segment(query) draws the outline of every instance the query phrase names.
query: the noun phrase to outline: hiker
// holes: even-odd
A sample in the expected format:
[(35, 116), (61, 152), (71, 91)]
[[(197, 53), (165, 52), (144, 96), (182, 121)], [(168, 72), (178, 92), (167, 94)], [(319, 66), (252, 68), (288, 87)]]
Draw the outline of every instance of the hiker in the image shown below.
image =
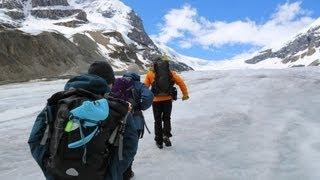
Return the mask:
[(107, 62), (97, 61), (92, 64), (88, 70), (88, 74), (81, 75), (70, 79), (66, 84), (64, 90), (55, 94), (49, 99), (45, 108), (38, 116), (35, 122), (28, 141), (32, 155), (42, 170), (47, 180), (56, 180), (67, 179), (84, 180), (88, 179), (103, 180), (122, 180), (124, 171), (129, 167), (132, 162), (137, 150), (138, 136), (130, 110), (130, 105), (126, 102), (107, 96), (115, 80), (114, 73), (111, 66)]
[[(149, 133), (150, 132), (145, 123), (145, 120), (142, 111), (146, 110), (151, 107), (153, 99), (153, 94), (144, 84), (140, 82), (139, 68), (135, 64), (129, 66), (127, 72), (121, 78), (117, 78), (111, 91), (110, 95), (117, 98), (130, 102), (132, 105), (132, 113), (134, 121), (139, 137), (139, 138), (143, 138), (145, 126)], [(123, 176), (123, 180), (128, 180), (134, 176), (134, 172), (132, 170), (132, 163), (125, 172)]]
[(153, 67), (147, 74), (144, 82), (147, 87), (153, 86), (150, 88), (154, 94), (154, 98), (152, 108), (153, 106), (153, 112), (155, 121), (154, 125), (155, 133), (155, 139), (157, 147), (161, 149), (163, 148), (163, 142), (167, 147), (172, 146), (171, 140), (170, 142), (170, 137), (172, 137), (171, 128), (171, 121), (172, 101), (177, 99), (177, 90), (173, 85), (177, 84), (182, 92), (183, 95), (182, 100), (184, 101), (189, 99), (188, 91), (186, 85), (183, 80), (175, 71), (171, 71), (169, 65), (169, 60), (168, 56), (163, 56), (155, 58), (154, 62)]

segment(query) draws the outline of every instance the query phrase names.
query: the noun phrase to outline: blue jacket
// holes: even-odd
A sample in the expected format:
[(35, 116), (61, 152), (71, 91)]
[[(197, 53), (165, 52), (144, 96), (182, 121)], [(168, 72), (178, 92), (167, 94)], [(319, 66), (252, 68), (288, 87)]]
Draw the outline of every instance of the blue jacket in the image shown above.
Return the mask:
[[(130, 166), (137, 151), (138, 143), (138, 135), (136, 127), (133, 120), (133, 117), (130, 115), (127, 120), (127, 123), (124, 135), (123, 144), (123, 160), (119, 161), (118, 153), (117, 149), (115, 149), (111, 158), (110, 165), (107, 173), (106, 180), (123, 180), (122, 176), (125, 170)], [(53, 180), (45, 171), (43, 162), (42, 160), (44, 156), (48, 149), (48, 142), (45, 146), (39, 145), (46, 127), (45, 120), (45, 115), (44, 110), (38, 115), (33, 127), (28, 141), (32, 155), (39, 165), (45, 175), (47, 180)], [(73, 78), (69, 80), (65, 86), (65, 90), (72, 88), (81, 88), (97, 94), (104, 94), (109, 92), (110, 90), (105, 80), (97, 76), (93, 75), (89, 75), (85, 74)]]
[(135, 96), (135, 100), (139, 102), (136, 103), (138, 103), (139, 109), (137, 110), (133, 113), (134, 123), (136, 127), (137, 130), (141, 133), (143, 133), (145, 122), (144, 115), (143, 117), (142, 111), (146, 110), (151, 107), (153, 100), (153, 94), (144, 84), (140, 82), (140, 76), (135, 73), (127, 73), (122, 77), (129, 77), (133, 79), (134, 81)]

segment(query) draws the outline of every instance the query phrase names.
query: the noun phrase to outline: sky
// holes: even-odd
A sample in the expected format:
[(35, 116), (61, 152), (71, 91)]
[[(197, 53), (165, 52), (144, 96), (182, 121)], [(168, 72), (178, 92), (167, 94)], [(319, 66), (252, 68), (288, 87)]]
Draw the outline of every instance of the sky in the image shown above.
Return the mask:
[(293, 37), (302, 29), (312, 23), (316, 18), (320, 17), (320, 2), (317, 0), (297, 0), (299, 1), (289, 0), (199, 0), (123, 0), (123, 2), (133, 8), (142, 19), (147, 32), (152, 38), (156, 42), (164, 44), (172, 48), (181, 54), (209, 60), (223, 60), (230, 59), (253, 52), (269, 48), (278, 48)]

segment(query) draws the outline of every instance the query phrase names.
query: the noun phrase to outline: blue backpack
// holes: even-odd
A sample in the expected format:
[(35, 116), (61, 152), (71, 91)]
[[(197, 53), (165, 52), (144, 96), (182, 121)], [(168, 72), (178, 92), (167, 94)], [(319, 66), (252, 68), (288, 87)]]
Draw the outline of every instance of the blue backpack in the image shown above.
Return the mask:
[(119, 146), (119, 158), (122, 159), (122, 142), (125, 124), (128, 113), (128, 107), (127, 103), (110, 97), (106, 98), (94, 94), (88, 91), (81, 89), (72, 89), (65, 91), (59, 92), (55, 94), (49, 99), (46, 107), (38, 116), (36, 120), (28, 142), (31, 150), (32, 155), (42, 169), (47, 179), (75, 179), (79, 180), (90, 179), (95, 179), (100, 180), (105, 179), (111, 152), (114, 146)]

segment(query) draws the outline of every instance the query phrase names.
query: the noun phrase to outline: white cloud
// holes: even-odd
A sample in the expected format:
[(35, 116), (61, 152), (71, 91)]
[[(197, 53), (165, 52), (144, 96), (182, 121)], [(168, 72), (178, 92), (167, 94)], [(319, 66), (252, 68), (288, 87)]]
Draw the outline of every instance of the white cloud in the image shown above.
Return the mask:
[(301, 8), (301, 2), (295, 2), (291, 3), (287, 2), (278, 6), (274, 14), (272, 14), (268, 21), (262, 24), (258, 24), (258, 23), (249, 19), (230, 22), (220, 21), (211, 21), (204, 17), (198, 15), (197, 10), (189, 5), (185, 5), (179, 9), (173, 9), (164, 16), (164, 23), (160, 25), (160, 34), (153, 36), (157, 41), (166, 44), (177, 39), (181, 48), (189, 48), (195, 45), (199, 45), (204, 48), (213, 47), (219, 47), (224, 45), (241, 44), (249, 44), (262, 47), (277, 47), (288, 40), (300, 30), (314, 21), (316, 19), (310, 18), (310, 12)]
[(189, 32), (193, 34), (195, 34), (200, 30), (201, 26), (197, 21), (195, 17), (197, 17), (197, 10), (186, 4), (183, 8), (179, 9), (174, 9), (172, 10), (164, 16), (165, 26), (161, 26), (161, 31), (159, 35), (157, 36), (159, 41), (165, 43), (169, 42), (170, 40), (184, 36), (185, 32)]
[(294, 20), (297, 16), (302, 15), (302, 16), (311, 14), (310, 13), (310, 11), (305, 10), (301, 8), (301, 2), (297, 2), (291, 3), (291, 4), (287, 2), (287, 3), (278, 6), (276, 13), (275, 12), (272, 16), (272, 19), (276, 21), (281, 23), (282, 22), (286, 22)]

